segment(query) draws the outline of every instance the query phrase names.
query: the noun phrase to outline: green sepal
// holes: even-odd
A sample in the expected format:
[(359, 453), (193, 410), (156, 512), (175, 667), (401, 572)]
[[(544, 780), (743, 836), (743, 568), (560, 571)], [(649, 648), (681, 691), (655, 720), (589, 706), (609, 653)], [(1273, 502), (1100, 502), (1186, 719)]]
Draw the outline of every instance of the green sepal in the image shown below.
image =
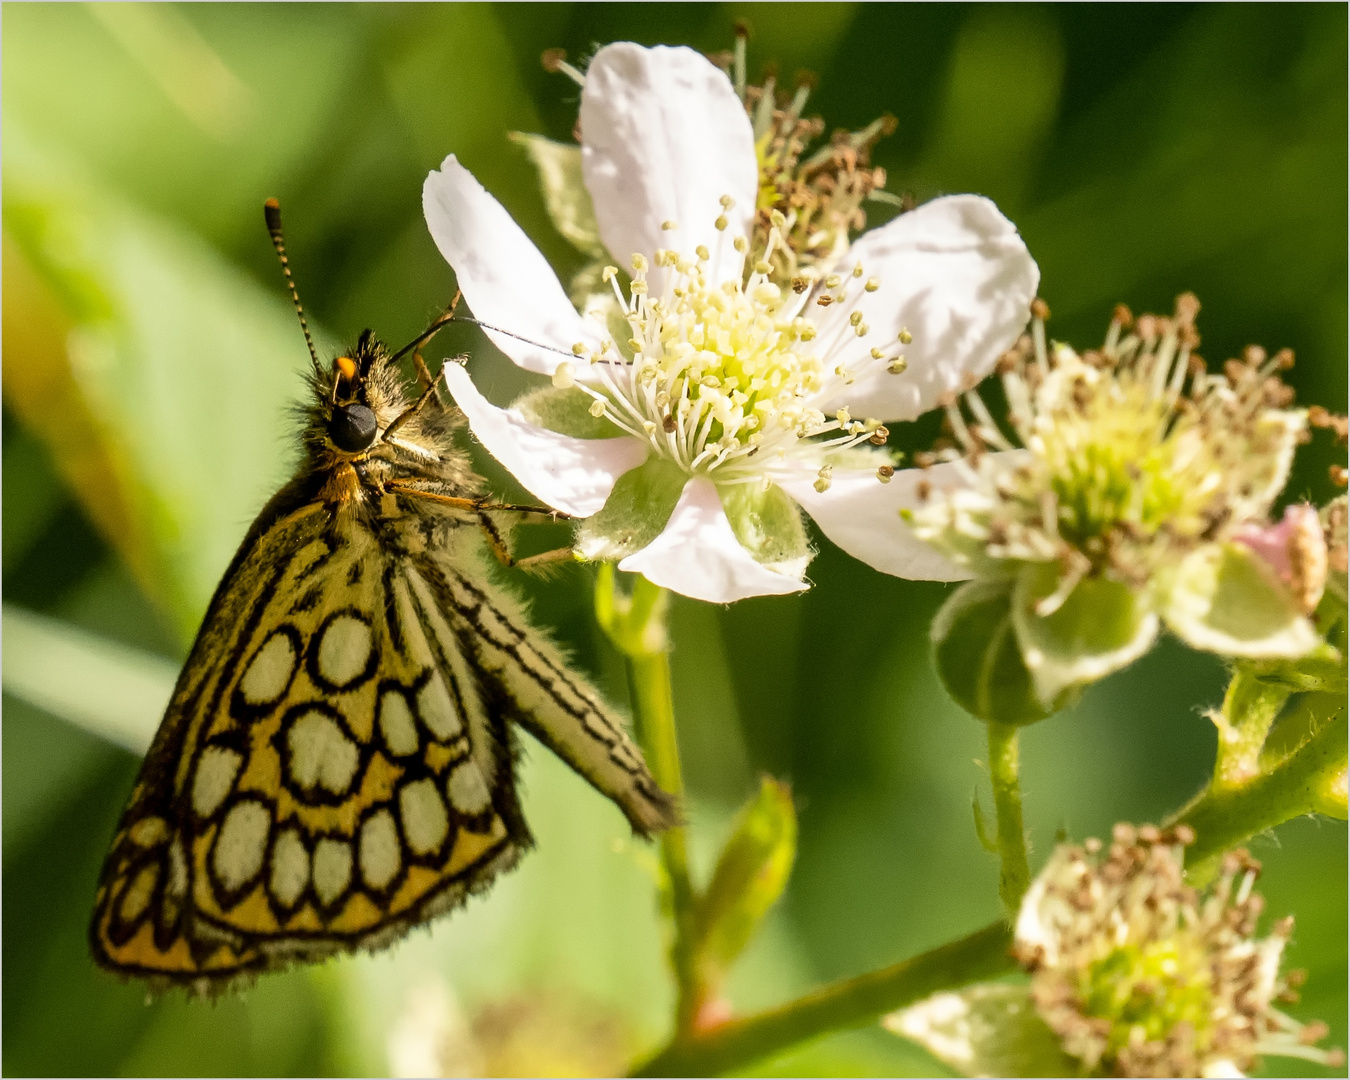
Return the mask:
[(782, 895), (795, 858), (797, 827), (790, 786), (765, 775), (758, 793), (743, 806), (721, 851), (710, 882), (698, 906), (694, 949), (706, 995), (714, 995), (728, 971), (757, 931), (769, 909)]
[(1184, 558), (1170, 584), (1162, 614), (1169, 628), (1192, 647), (1229, 656), (1249, 658), (1302, 657), (1313, 651), (1322, 641), (1310, 621), (1302, 615), (1293, 596), (1254, 552), (1241, 544), (1208, 544)]
[(577, 539), (577, 547), (588, 560), (619, 560), (644, 548), (656, 538), (665, 527), (690, 476), (666, 458), (650, 457), (644, 464), (622, 475), (616, 483), (604, 505), (598, 512), (580, 523)]
[(507, 138), (523, 148), (538, 171), (541, 191), (549, 217), (559, 233), (583, 253), (597, 258), (606, 256), (606, 250), (601, 240), (592, 200), (583, 180), (580, 146), (561, 143), (531, 133), (509, 132)]
[(918, 1043), (958, 1074), (970, 1077), (1058, 1077), (1083, 1075), (1083, 1063), (1065, 1053), (1057, 1037), (1038, 1014), (1026, 984), (985, 983), (972, 985), (959, 991), (940, 993), (884, 1017), (881, 1024), (888, 1030)]
[(543, 386), (526, 393), (512, 404), (512, 408), (533, 424), (558, 433), (582, 439), (598, 439), (620, 437), (627, 434), (605, 416), (596, 417), (589, 411), (596, 399), (574, 386), (563, 389)]
[(1012, 584), (1011, 580), (971, 580), (951, 595), (932, 621), (931, 634), (937, 671), (947, 691), (960, 706), (979, 719), (1013, 725), (1031, 724), (1056, 710), (1044, 707), (1035, 694), (1032, 677), (1022, 658), (1012, 624)]
[(797, 504), (776, 485), (766, 490), (754, 483), (718, 486), (719, 496), (737, 540), (759, 562), (773, 568), (782, 567), (785, 572), (799, 573), (810, 559), (812, 554), (801, 511)]
[(1145, 592), (1105, 576), (1083, 577), (1053, 611), (1040, 615), (1036, 608), (1060, 589), (1062, 570), (1057, 562), (1025, 564), (1019, 573), (1013, 589), (1013, 624), (1023, 658), (1031, 673), (1038, 699), (1048, 705), (1073, 688), (1085, 686), (1127, 665), (1147, 651), (1158, 634), (1158, 618), (1148, 605)]

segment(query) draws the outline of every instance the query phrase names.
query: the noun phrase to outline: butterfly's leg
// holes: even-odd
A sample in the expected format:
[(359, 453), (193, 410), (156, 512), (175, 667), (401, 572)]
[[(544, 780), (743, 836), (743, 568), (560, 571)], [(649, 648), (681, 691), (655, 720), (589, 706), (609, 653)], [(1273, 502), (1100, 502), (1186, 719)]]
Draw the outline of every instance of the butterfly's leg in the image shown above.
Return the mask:
[(480, 526), (487, 540), (490, 550), (502, 565), (527, 571), (544, 570), (564, 561), (570, 561), (575, 558), (574, 549), (570, 546), (554, 549), (522, 559), (515, 558), (511, 552), (509, 546), (486, 510), (480, 508), (478, 515)]
[[(398, 416), (386, 429), (382, 437), (383, 441), (393, 441), (393, 437), (400, 428), (420, 412), (434, 396), (440, 405), (440, 400), (436, 384), (439, 380), (439, 375), (432, 380), (427, 372), (428, 378), (426, 387), (415, 403)], [(420, 366), (419, 375), (419, 382), (426, 369), (424, 361)], [(416, 354), (415, 363), (421, 360), (420, 354)], [(446, 361), (447, 364), (458, 361)]]
[(423, 389), (424, 394), (427, 389), (432, 389), (434, 398), (439, 408), (445, 408), (444, 403), (436, 386), (437, 378), (431, 375), (419, 349), (413, 353), (413, 363), (419, 384)]

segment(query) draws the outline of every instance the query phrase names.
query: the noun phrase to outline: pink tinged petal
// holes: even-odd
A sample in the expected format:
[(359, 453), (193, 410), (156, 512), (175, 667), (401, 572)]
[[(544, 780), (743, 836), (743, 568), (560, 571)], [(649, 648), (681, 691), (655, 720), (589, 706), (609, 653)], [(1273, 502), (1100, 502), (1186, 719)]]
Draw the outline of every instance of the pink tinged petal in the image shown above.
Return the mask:
[(580, 341), (597, 348), (601, 333), (578, 314), (546, 260), (502, 206), (451, 154), (439, 170), (429, 174), (423, 188), (423, 207), (428, 226), (439, 250), (455, 272), (458, 285), (475, 318), (511, 333), (487, 332), (488, 339), (522, 368), (551, 375), (561, 362), (570, 359), (572, 346)]
[(649, 450), (640, 440), (630, 437), (589, 440), (564, 435), (533, 425), (515, 412), (494, 406), (479, 393), (467, 373), (459, 364), (448, 364), (444, 378), (457, 405), (465, 414), (475, 437), (532, 494), (550, 506), (577, 517), (587, 517), (600, 510), (619, 476), (643, 463)]
[[(882, 420), (911, 420), (935, 406), (942, 395), (963, 390), (986, 376), (1025, 327), (1039, 281), (1039, 270), (1014, 226), (987, 198), (971, 195), (940, 197), (861, 236), (840, 264), (841, 274), (862, 263), (864, 277), (880, 279), (877, 292), (865, 293), (854, 284), (846, 301), (824, 310), (811, 305), (806, 312), (817, 320), (819, 348), (835, 347), (829, 355), (831, 369), (840, 362), (859, 377), (820, 406), (828, 413), (846, 404), (855, 416), (872, 416)], [(869, 354), (875, 346), (888, 358), (904, 355), (909, 365), (902, 374), (892, 374)], [(858, 338), (847, 320), (854, 309), (861, 309), (869, 333)], [(913, 339), (907, 346), (897, 339), (905, 329)]]
[[(741, 260), (731, 245), (735, 235), (748, 235), (758, 190), (758, 166), (751, 123), (726, 75), (700, 54), (686, 47), (645, 48), (628, 41), (602, 47), (588, 68), (580, 106), (583, 178), (591, 194), (602, 240), (625, 270), (634, 252), (650, 257), (657, 248), (674, 249), (692, 258), (698, 245), (705, 244), (714, 257), (716, 282), (738, 272)], [(724, 211), (719, 201), (726, 194), (734, 200), (726, 232), (719, 233), (713, 224)], [(649, 275), (655, 292), (661, 287), (658, 272)], [(663, 231), (664, 222), (674, 222), (679, 228)]]
[(956, 581), (971, 577), (970, 572), (945, 558), (934, 548), (915, 537), (900, 516), (900, 510), (920, 507), (919, 485), (926, 482), (935, 491), (963, 486), (964, 482), (957, 466), (946, 462), (927, 469), (898, 470), (887, 484), (882, 484), (874, 470), (834, 466), (830, 487), (822, 494), (815, 489), (816, 472), (804, 468), (800, 476), (777, 481), (815, 520), (824, 534), (841, 549), (884, 573), (916, 580)]
[(728, 603), (751, 596), (783, 594), (805, 590), (809, 585), (800, 579), (772, 571), (755, 561), (736, 539), (714, 484), (704, 477), (695, 477), (687, 483), (664, 530), (651, 544), (619, 563), (619, 570), (641, 573), (655, 584), (687, 596), (713, 603)]

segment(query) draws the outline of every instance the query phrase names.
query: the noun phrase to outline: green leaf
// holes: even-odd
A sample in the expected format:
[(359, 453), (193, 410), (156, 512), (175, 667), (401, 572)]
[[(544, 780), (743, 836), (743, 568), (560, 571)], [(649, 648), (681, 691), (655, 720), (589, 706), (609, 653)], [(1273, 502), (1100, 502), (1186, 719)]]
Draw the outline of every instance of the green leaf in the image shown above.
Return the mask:
[(912, 1006), (887, 1015), (882, 1022), (885, 1029), (915, 1041), (959, 1074), (970, 1077), (1049, 1077), (1081, 1075), (1081, 1063), (1064, 1052), (1058, 1039), (1037, 1013), (1026, 985), (983, 983), (955, 992), (938, 993)]
[(520, 132), (510, 132), (507, 138), (523, 148), (538, 171), (540, 187), (550, 219), (561, 235), (583, 253), (598, 258), (607, 257), (606, 249), (601, 241), (592, 201), (583, 179), (580, 146), (555, 142), (542, 136)]
[(1159, 623), (1141, 591), (1104, 576), (1089, 576), (1080, 580), (1060, 605), (1048, 614), (1037, 614), (1038, 605), (1055, 595), (1061, 585), (1062, 571), (1058, 563), (1028, 563), (1019, 574), (1013, 590), (1013, 624), (1021, 651), (1041, 702), (1048, 704), (1072, 688), (1084, 686), (1122, 668), (1146, 652), (1156, 637)]
[(1191, 647), (1230, 656), (1250, 658), (1301, 657), (1315, 649), (1323, 641), (1298, 608), (1295, 600), (1254, 552), (1241, 544), (1205, 546), (1189, 555), (1179, 567), (1163, 612), (1167, 625)]
[(725, 975), (757, 931), (765, 915), (780, 896), (786, 884), (796, 853), (797, 826), (790, 787), (765, 775), (759, 792), (743, 807), (722, 850), (709, 885), (698, 906), (695, 954), (707, 989), (715, 993)]
[(589, 412), (596, 399), (574, 386), (563, 389), (544, 386), (528, 392), (514, 402), (511, 407), (532, 423), (552, 431), (578, 438), (595, 439), (619, 437), (626, 433), (605, 416), (596, 417)]
[(668, 521), (689, 476), (675, 464), (664, 458), (652, 457), (642, 465), (620, 476), (602, 509), (579, 525), (577, 547), (589, 560), (617, 560), (642, 549), (658, 536)]
[(1024, 662), (1012, 626), (1012, 582), (1007, 580), (975, 580), (962, 585), (947, 601), (934, 618), (931, 635), (938, 674), (951, 697), (968, 712), (982, 720), (1017, 725), (1033, 723), (1056, 711), (1043, 706), (1035, 694), (1031, 675)]
[(68, 624), (7, 604), (3, 610), (4, 665), (3, 690), (89, 732), (140, 755), (146, 751), (170, 698), (177, 676), (177, 666), (160, 658), (99, 637)]
[(764, 491), (757, 483), (718, 486), (719, 496), (737, 539), (757, 561), (769, 567), (796, 574), (804, 568), (812, 554), (800, 509), (794, 501), (775, 485)]

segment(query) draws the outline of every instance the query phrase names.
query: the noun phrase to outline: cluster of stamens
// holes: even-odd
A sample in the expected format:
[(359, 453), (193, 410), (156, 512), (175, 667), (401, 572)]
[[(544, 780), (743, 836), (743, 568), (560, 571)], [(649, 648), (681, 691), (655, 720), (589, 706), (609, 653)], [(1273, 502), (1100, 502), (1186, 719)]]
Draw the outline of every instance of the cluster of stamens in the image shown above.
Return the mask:
[[(783, 217), (777, 214), (762, 253), (753, 258), (744, 236), (728, 237), (726, 214), (717, 218), (718, 244), (732, 243), (742, 269), (717, 282), (712, 270), (722, 255), (700, 245), (693, 260), (665, 248), (654, 253), (654, 262), (663, 272), (659, 296), (651, 294), (648, 258), (635, 253), (626, 297), (614, 266), (604, 272), (631, 337), (622, 345), (608, 340), (595, 350), (579, 342), (572, 350), (578, 361), (560, 365), (553, 378), (557, 388), (575, 386), (593, 398), (590, 413), (649, 443), (654, 451), (692, 474), (716, 474), (717, 483), (770, 482), (774, 466), (791, 455), (808, 454), (816, 458), (866, 442), (884, 444), (887, 430), (874, 419), (854, 419), (845, 407), (829, 417), (813, 404), (851, 384), (858, 373), (828, 362), (839, 341), (867, 336), (869, 328), (856, 308), (831, 341), (817, 339), (817, 324), (803, 314), (807, 301), (773, 282), (771, 257), (782, 243)], [(818, 306), (848, 303), (879, 286), (857, 265), (850, 274), (830, 275), (811, 295)], [(905, 363), (896, 350), (873, 349), (871, 361), (901, 372)], [(822, 460), (816, 485), (823, 492), (830, 484), (830, 465)], [(733, 200), (724, 196), (723, 208), (730, 211)]]
[(1106, 850), (1098, 840), (1058, 848), (1026, 897), (1018, 920), (1015, 953), (1032, 975), (1031, 993), (1038, 1012), (1060, 1039), (1066, 1052), (1082, 1061), (1090, 1075), (1163, 1076), (1231, 1075), (1222, 1069), (1247, 1071), (1262, 1053), (1296, 1056), (1330, 1065), (1340, 1054), (1313, 1046), (1328, 1033), (1324, 1024), (1302, 1025), (1273, 1007), (1271, 1002), (1296, 1000), (1302, 973), (1280, 976), (1281, 953), (1292, 932), (1292, 918), (1277, 921), (1266, 939), (1254, 937), (1264, 901), (1253, 889), (1261, 867), (1244, 852), (1226, 854), (1217, 880), (1204, 895), (1183, 883), (1182, 850), (1195, 836), (1185, 825), (1172, 830), (1118, 825)]
[[(1065, 345), (1046, 346), (1043, 303), (1036, 301), (1032, 329), (999, 362), (1013, 438), (1006, 435), (974, 391), (947, 402), (946, 439), (937, 453), (919, 461), (955, 460), (968, 483), (951, 498), (935, 498), (911, 516), (916, 534), (942, 546), (995, 559), (1064, 562), (1072, 579), (1108, 569), (1119, 579), (1141, 585), (1160, 566), (1199, 544), (1228, 538), (1246, 523), (1263, 521), (1285, 481), (1296, 443), (1305, 438), (1306, 414), (1289, 408), (1294, 394), (1279, 376), (1294, 363), (1288, 349), (1270, 357), (1255, 345), (1214, 375), (1193, 350), (1200, 340), (1193, 324), (1200, 304), (1189, 294), (1179, 297), (1174, 317), (1142, 316), (1137, 320), (1119, 306), (1102, 347), (1080, 355)], [(1015, 457), (989, 455), (988, 450), (1020, 450)]]

